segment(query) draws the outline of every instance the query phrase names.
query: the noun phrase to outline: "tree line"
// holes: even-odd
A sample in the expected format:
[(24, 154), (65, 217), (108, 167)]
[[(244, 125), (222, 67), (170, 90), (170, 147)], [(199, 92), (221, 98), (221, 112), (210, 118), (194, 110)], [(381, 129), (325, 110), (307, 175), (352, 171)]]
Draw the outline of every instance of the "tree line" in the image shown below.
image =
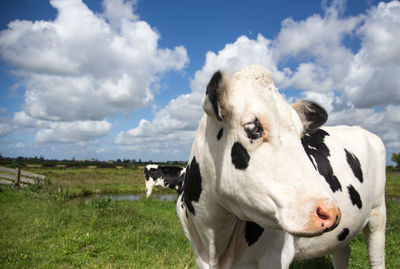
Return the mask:
[[(18, 167), (23, 167), (30, 164), (35, 165), (39, 165), (43, 167), (53, 167), (57, 166), (74, 167), (86, 167), (90, 165), (94, 165), (100, 168), (113, 168), (117, 166), (121, 166), (126, 167), (142, 165), (153, 163), (161, 165), (185, 165), (187, 161), (178, 161), (154, 162), (151, 160), (145, 161), (133, 159), (120, 159), (104, 161), (99, 160), (95, 159), (85, 160), (76, 160), (74, 157), (70, 160), (47, 159), (42, 156), (27, 157), (19, 156), (14, 158), (12, 157), (4, 157), (0, 152), (0, 165), (7, 165), (15, 168)], [(391, 159), (397, 166), (388, 166), (389, 169), (400, 169), (400, 153), (393, 153)]]
[(55, 159), (47, 159), (42, 156), (27, 157), (21, 156), (15, 157), (4, 157), (0, 152), (0, 165), (8, 166), (13, 168), (30, 166), (30, 165), (34, 167), (36, 165), (42, 167), (70, 167), (83, 168), (89, 166), (95, 166), (101, 168), (105, 168), (126, 167), (133, 167), (141, 165), (145, 165), (151, 163), (163, 165), (183, 165), (187, 162), (179, 161), (154, 162), (151, 160), (145, 161), (133, 159), (120, 159), (104, 161), (96, 159), (84, 160), (77, 160), (73, 157), (71, 160), (65, 159), (61, 160)]
[(393, 153), (392, 156), (391, 160), (398, 165), (395, 166), (397, 167), (395, 168), (399, 168), (400, 170), (400, 153)]

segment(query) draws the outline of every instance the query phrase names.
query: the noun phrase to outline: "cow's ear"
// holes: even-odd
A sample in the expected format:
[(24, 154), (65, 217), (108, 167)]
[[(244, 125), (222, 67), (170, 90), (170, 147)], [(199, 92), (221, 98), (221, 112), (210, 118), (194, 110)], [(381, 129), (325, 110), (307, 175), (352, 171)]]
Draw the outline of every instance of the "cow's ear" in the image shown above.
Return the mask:
[(303, 125), (303, 133), (311, 132), (316, 129), (323, 125), (328, 119), (328, 115), (325, 109), (318, 104), (314, 102), (306, 100), (300, 100), (295, 103), (291, 106), (295, 109), (299, 116)]
[(228, 117), (229, 111), (227, 101), (228, 84), (224, 73), (220, 71), (216, 71), (213, 75), (207, 86), (205, 96), (204, 94), (202, 106), (205, 112), (211, 117), (216, 117), (217, 120), (222, 121)]

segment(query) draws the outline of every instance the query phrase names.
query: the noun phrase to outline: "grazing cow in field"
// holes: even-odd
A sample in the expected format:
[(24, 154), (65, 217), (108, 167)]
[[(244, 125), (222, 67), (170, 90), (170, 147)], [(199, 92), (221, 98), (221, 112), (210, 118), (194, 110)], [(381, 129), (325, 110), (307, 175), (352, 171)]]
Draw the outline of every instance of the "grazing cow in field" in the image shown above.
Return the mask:
[(271, 73), (261, 66), (246, 66), (230, 77), (219, 71), (212, 76), (203, 99), (203, 107), (206, 113), (201, 120), (193, 144), (183, 184), (183, 191), (177, 202), (177, 211), (186, 236), (193, 247), (198, 268), (288, 268), (294, 259), (306, 259), (332, 254), (334, 268), (348, 268), (349, 243), (362, 229), (366, 237), (371, 268), (384, 268), (384, 255), (386, 212), (384, 196), (385, 174), (385, 148), (378, 137), (359, 127), (338, 126), (319, 128), (328, 119), (325, 110), (313, 102), (300, 101), (291, 106), (281, 97), (273, 83)]
[(146, 193), (146, 199), (151, 195), (152, 191), (155, 186), (161, 188), (169, 188), (177, 190), (179, 195), (181, 191), (182, 183), (185, 173), (185, 168), (172, 166), (161, 166), (153, 164), (150, 164), (146, 166), (144, 171), (145, 175)]

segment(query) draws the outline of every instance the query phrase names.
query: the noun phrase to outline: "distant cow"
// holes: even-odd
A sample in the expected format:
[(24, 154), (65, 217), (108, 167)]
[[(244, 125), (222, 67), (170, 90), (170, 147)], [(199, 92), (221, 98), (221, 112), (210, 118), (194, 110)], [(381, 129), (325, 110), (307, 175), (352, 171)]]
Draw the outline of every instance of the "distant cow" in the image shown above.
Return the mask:
[(203, 108), (206, 113), (201, 120), (193, 143), (183, 185), (183, 192), (177, 202), (177, 211), (186, 236), (192, 245), (198, 268), (288, 268), (293, 259), (306, 259), (332, 254), (334, 268), (347, 268), (350, 251), (350, 242), (362, 229), (366, 237), (371, 268), (384, 268), (385, 229), (386, 217), (384, 189), (385, 183), (385, 151), (382, 141), (375, 135), (359, 127), (340, 126), (319, 128), (327, 119), (327, 112), (314, 102), (301, 101), (291, 106), (282, 97), (274, 85), (271, 73), (261, 66), (246, 66), (231, 76), (218, 71), (212, 76), (203, 99)]
[(181, 191), (182, 182), (184, 177), (185, 172), (185, 168), (173, 166), (161, 166), (153, 164), (150, 164), (145, 167), (144, 174), (145, 172), (146, 196), (147, 199), (151, 195), (152, 191), (155, 186), (161, 188), (169, 188), (177, 190), (179, 194)]

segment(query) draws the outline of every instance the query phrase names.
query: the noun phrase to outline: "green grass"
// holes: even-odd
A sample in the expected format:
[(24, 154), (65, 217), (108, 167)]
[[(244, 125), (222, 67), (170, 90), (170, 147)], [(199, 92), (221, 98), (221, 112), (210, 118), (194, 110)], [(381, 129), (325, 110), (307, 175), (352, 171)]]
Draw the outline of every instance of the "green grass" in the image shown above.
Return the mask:
[[(137, 184), (132, 189), (144, 190), (144, 177), (141, 169), (41, 169), (41, 173), (52, 179), (52, 185), (41, 188), (33, 187), (23, 190), (0, 186), (0, 268), (195, 268), (194, 256), (191, 247), (184, 234), (175, 211), (175, 203), (153, 199), (142, 199), (138, 201), (114, 201), (103, 199), (89, 199), (81, 196), (73, 199), (65, 192), (59, 192), (59, 187), (77, 190), (75, 194), (98, 189), (102, 192), (108, 192), (110, 184), (120, 191), (124, 185)], [(400, 207), (399, 196), (400, 174), (388, 173), (387, 198), (386, 268), (400, 268)], [(359, 234), (353, 241), (351, 247), (350, 268), (368, 268), (367, 252), (363, 235)], [(291, 269), (312, 268), (332, 268), (330, 257), (326, 257), (309, 261), (292, 263)]]
[(194, 261), (191, 248), (184, 235), (175, 211), (175, 203), (150, 199), (142, 199), (136, 202), (128, 201), (114, 201), (103, 199), (75, 199), (66, 201), (55, 195), (44, 192), (32, 192), (28, 190), (14, 190), (3, 187), (0, 197), (0, 268), (72, 268), (82, 267), (87, 268), (183, 268), (187, 266), (194, 267)]
[(386, 189), (386, 196), (393, 197), (400, 197), (400, 172), (387, 172)]

